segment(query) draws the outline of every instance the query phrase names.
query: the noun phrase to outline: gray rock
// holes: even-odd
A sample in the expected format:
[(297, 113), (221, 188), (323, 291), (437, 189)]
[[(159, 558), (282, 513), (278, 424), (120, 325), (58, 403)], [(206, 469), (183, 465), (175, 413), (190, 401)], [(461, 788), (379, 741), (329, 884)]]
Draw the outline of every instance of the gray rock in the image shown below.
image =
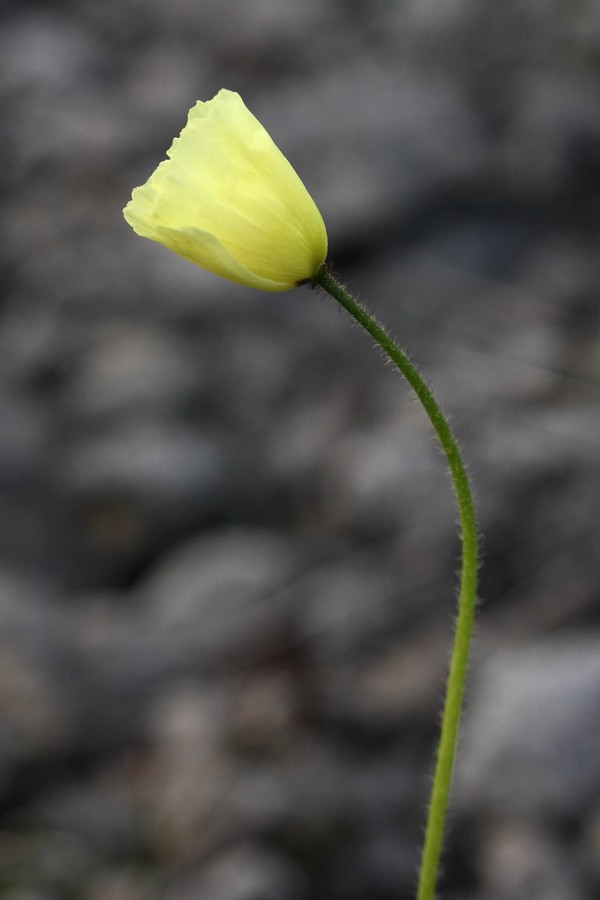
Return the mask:
[(223, 853), (209, 864), (203, 873), (174, 885), (165, 894), (166, 900), (194, 900), (199, 897), (209, 900), (298, 900), (308, 896), (308, 886), (302, 872), (288, 859), (272, 850), (266, 849), (257, 844), (248, 843), (233, 848)]
[(570, 817), (580, 815), (596, 792), (600, 777), (600, 646), (592, 635), (572, 635), (499, 652), (476, 668), (471, 677), (471, 699), (464, 726), (457, 774), (456, 797), (461, 807), (535, 816)]
[(357, 761), (336, 747), (314, 739), (306, 732), (297, 735), (296, 743), (285, 756), (258, 762), (246, 761), (232, 789), (226, 809), (225, 822), (232, 831), (276, 833), (281, 830), (297, 835), (300, 842), (318, 854), (320, 844), (332, 851), (349, 835), (365, 834), (382, 823), (402, 818), (402, 810), (422, 801), (420, 788), (410, 767), (397, 750), (377, 754), (375, 759), (364, 758)]
[(533, 826), (517, 820), (500, 822), (491, 822), (478, 837), (477, 867), (482, 877), (483, 889), (495, 900), (586, 900), (591, 896), (578, 876), (571, 854), (563, 851), (555, 837), (539, 826)]
[(197, 537), (179, 547), (161, 561), (139, 589), (139, 595), (149, 607), (139, 646), (132, 648), (142, 663), (145, 655), (151, 667), (159, 658), (170, 659), (175, 666), (193, 664), (198, 670), (215, 667), (246, 666), (256, 653), (268, 654), (281, 647), (280, 642), (288, 629), (289, 609), (284, 589), (298, 571), (299, 559), (295, 547), (277, 534), (258, 529), (231, 528)]
[(593, 4), (479, 3), (469, 0), (386, 3), (286, 0), (223, 0), (83, 0), (69, 4), (2, 3), (0, 91), (2, 95), (0, 395), (0, 863), (3, 891), (14, 900), (205, 898), (330, 896), (379, 900), (411, 891), (452, 619), (457, 545), (454, 504), (440, 455), (418, 403), (333, 303), (307, 289), (279, 297), (235, 286), (134, 235), (120, 213), (133, 188), (147, 178), (182, 125), (189, 106), (224, 86), (239, 90), (291, 160), (323, 211), (340, 274), (413, 355), (450, 415), (473, 475), (486, 542), (480, 639), (454, 801), (464, 823), (448, 844), (447, 896), (586, 900), (580, 885), (598, 885), (598, 546), (598, 166), (597, 11)]
[(396, 583), (391, 573), (382, 566), (381, 561), (365, 555), (358, 558), (344, 559), (327, 564), (307, 574), (295, 583), (290, 592), (295, 610), (298, 637), (307, 647), (307, 652), (313, 664), (338, 665), (344, 661), (360, 659), (390, 631), (397, 617), (402, 601), (398, 596), (402, 587)]
[(235, 624), (234, 610), (243, 618), (244, 611), (252, 617), (258, 609), (268, 611), (270, 601), (276, 602), (276, 594), (293, 576), (297, 562), (294, 547), (281, 536), (258, 529), (235, 527), (195, 538), (178, 548), (161, 561), (141, 589), (150, 604), (152, 620), (159, 626), (185, 626), (199, 622), (210, 630), (211, 619), (222, 622), (223, 636), (227, 636), (231, 627), (238, 636), (246, 630), (240, 620)]
[(206, 379), (196, 351), (194, 355), (185, 353), (180, 339), (164, 330), (133, 326), (120, 322), (112, 322), (99, 329), (94, 342), (73, 372), (68, 385), (62, 396), (66, 416), (76, 420), (80, 427), (119, 416), (126, 417), (146, 415), (156, 418), (175, 417), (178, 411), (197, 403), (201, 387)]
[(103, 431), (86, 435), (75, 440), (57, 464), (55, 470), (56, 490), (82, 509), (88, 545), (95, 552), (135, 559), (197, 521), (210, 519), (231, 490), (233, 469), (229, 455), (219, 440), (184, 424), (158, 420), (146, 416), (139, 419), (131, 418), (118, 427), (112, 423)]
[(4, 770), (2, 774), (8, 783), (23, 762), (55, 759), (72, 750), (83, 716), (83, 700), (81, 686), (77, 679), (80, 674), (80, 666), (70, 632), (69, 617), (61, 599), (46, 581), (3, 569), (0, 573), (0, 647), (1, 671), (0, 684), (0, 764)]
[(136, 786), (143, 802), (147, 834), (160, 851), (177, 860), (188, 860), (197, 854), (210, 852), (229, 836), (223, 815), (237, 772), (236, 762), (226, 743), (227, 728), (228, 696), (220, 683), (199, 684), (191, 680), (176, 680), (168, 688), (163, 678), (161, 689), (151, 697), (147, 697), (143, 705), (146, 710), (146, 738), (151, 748), (147, 773)]
[(95, 68), (102, 63), (102, 49), (90, 30), (77, 17), (65, 16), (59, 11), (50, 12), (25, 10), (19, 15), (10, 16), (5, 20), (0, 41), (0, 51), (3, 61), (2, 81), (4, 90), (43, 89), (48, 92), (70, 90), (74, 84), (90, 78)]

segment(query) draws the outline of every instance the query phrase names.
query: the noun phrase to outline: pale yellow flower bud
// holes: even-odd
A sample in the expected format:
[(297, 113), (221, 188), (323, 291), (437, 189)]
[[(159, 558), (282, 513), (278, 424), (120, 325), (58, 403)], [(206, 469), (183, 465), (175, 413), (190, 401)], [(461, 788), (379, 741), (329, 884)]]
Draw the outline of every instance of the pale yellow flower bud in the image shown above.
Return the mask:
[(298, 175), (262, 126), (246, 107), (237, 93), (222, 89), (212, 100), (198, 103), (190, 110), (186, 126), (167, 152), (168, 159), (162, 162), (144, 185), (133, 190), (132, 198), (124, 210), (124, 217), (137, 234), (158, 242), (211, 272), (238, 283), (266, 291), (286, 291), (313, 277), (325, 259), (327, 251), (327, 235), (321, 215)]

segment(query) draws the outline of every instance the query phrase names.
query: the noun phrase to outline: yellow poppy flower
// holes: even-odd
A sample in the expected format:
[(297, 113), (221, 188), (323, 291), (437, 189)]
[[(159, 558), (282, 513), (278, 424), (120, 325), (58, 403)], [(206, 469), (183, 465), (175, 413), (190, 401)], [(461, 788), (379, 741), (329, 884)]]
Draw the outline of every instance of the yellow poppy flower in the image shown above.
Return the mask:
[(325, 259), (327, 251), (327, 235), (321, 215), (301, 180), (264, 128), (245, 106), (239, 94), (222, 89), (211, 101), (199, 102), (190, 110), (186, 126), (167, 152), (168, 159), (162, 162), (143, 186), (134, 189), (131, 200), (123, 211), (125, 218), (137, 234), (158, 242), (213, 273), (243, 285), (268, 291), (286, 291), (313, 277)]

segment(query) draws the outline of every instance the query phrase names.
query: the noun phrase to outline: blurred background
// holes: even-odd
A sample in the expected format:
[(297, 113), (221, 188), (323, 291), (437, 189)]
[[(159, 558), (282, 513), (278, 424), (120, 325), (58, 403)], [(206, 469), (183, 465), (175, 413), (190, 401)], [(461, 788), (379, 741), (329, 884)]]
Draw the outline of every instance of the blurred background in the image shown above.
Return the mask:
[(406, 900), (413, 896), (454, 614), (459, 548), (451, 487), (427, 421), (406, 387), (334, 303), (307, 290), (265, 296), (220, 280), (132, 233), (120, 214), (133, 187), (145, 181), (184, 124), (189, 106), (225, 87), (238, 91), (295, 166), (323, 212), (338, 273), (385, 323), (426, 374), (460, 438), (476, 489), (483, 540), (482, 599), (441, 890), (445, 900), (591, 900), (600, 895), (600, 328), (600, 17), (597, 3), (451, 0), (56, 0), (0, 2), (1, 191), (0, 438), (0, 893), (9, 900)]

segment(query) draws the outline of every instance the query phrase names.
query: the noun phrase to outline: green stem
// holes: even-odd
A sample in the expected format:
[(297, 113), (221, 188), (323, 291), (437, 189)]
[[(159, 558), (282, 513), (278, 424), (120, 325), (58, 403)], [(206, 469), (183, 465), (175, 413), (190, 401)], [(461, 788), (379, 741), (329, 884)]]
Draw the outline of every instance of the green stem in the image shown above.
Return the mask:
[(312, 285), (322, 287), (371, 335), (408, 381), (427, 414), (443, 448), (452, 476), (458, 505), (462, 546), (462, 559), (457, 619), (441, 727), (441, 731), (421, 862), (417, 900), (434, 900), (442, 850), (447, 812), (452, 781), (476, 605), (478, 558), (478, 541), (474, 506), (468, 478), (458, 445), (449, 425), (431, 391), (413, 364), (382, 327), (355, 298), (350, 295), (331, 273), (327, 265), (323, 265), (311, 281)]

